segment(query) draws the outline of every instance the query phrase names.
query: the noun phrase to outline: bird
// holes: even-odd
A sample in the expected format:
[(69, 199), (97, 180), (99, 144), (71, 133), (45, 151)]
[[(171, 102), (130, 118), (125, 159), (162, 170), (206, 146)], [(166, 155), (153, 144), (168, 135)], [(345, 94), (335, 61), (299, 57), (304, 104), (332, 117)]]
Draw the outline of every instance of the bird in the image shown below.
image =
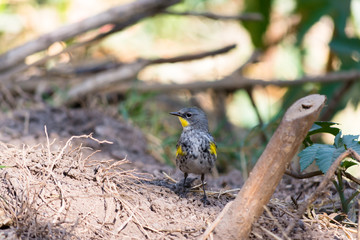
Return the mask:
[(213, 168), (214, 168), (217, 157), (217, 146), (212, 135), (210, 134), (208, 124), (207, 116), (200, 108), (194, 107), (187, 107), (175, 112), (170, 112), (170, 114), (178, 117), (183, 128), (182, 132), (176, 146), (176, 165), (184, 174), (183, 186), (185, 190), (186, 179), (187, 179), (189, 173), (201, 175), (201, 178), (203, 190), (203, 196), (202, 200), (204, 205), (209, 203), (207, 199), (204, 182), (205, 174), (211, 173)]

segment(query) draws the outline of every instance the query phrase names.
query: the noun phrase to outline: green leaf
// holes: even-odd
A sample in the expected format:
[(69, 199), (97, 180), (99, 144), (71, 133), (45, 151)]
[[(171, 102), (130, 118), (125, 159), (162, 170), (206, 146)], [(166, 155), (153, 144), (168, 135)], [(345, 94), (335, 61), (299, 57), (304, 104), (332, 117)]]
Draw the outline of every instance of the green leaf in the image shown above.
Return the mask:
[(299, 28), (297, 36), (298, 43), (299, 45), (302, 41), (305, 35), (310, 29), (313, 25), (319, 21), (322, 16), (327, 15), (328, 15), (331, 10), (331, 2), (327, 0), (303, 0), (299, 1), (299, 0), (297, 2), (297, 7), (296, 12), (300, 14), (301, 16), (301, 21), (299, 25)]
[(309, 136), (319, 133), (329, 133), (335, 136), (340, 132), (340, 129), (336, 127), (333, 127), (331, 126), (338, 125), (338, 123), (323, 121), (317, 121), (319, 122), (315, 122), (311, 128), (308, 133), (308, 137)]
[(255, 47), (260, 49), (264, 46), (264, 42), (263, 39), (269, 23), (270, 13), (272, 8), (272, 4), (273, 0), (265, 0), (267, 1), (259, 0), (248, 0), (244, 1), (244, 13), (248, 13), (253, 12), (260, 13), (263, 17), (263, 21), (248, 21), (242, 22), (243, 26), (247, 29), (250, 36)]
[(321, 17), (326, 16), (330, 16), (334, 22), (337, 35), (345, 35), (345, 30), (347, 20), (350, 15), (350, 8), (351, 0), (341, 0), (343, 1), (335, 0), (301, 0), (297, 0), (297, 5), (296, 12), (301, 15), (301, 19), (297, 36), (298, 42), (299, 45), (302, 41), (306, 33), (319, 21)]
[(310, 131), (313, 130), (315, 130), (321, 128), (327, 128), (334, 125), (339, 125), (338, 123), (327, 121), (316, 121), (312, 127), (311, 127)]
[(351, 13), (351, 0), (344, 0), (340, 1), (336, 0), (330, 0), (332, 7), (331, 14), (331, 18), (332, 16), (335, 26), (335, 36), (346, 36), (345, 27), (346, 29), (348, 18), (350, 17)]
[(358, 60), (355, 58), (358, 58), (360, 54), (360, 39), (356, 38), (349, 38), (345, 36), (336, 36), (330, 41), (329, 46), (331, 49), (341, 61), (341, 69), (346, 70), (356, 69), (360, 69), (360, 64)]
[(305, 170), (306, 168), (312, 164), (315, 160), (319, 150), (325, 144), (314, 144), (310, 146), (301, 151), (298, 155), (300, 157), (299, 164), (300, 162), (301, 171)]
[(323, 146), (319, 148), (316, 158), (316, 163), (321, 171), (325, 174), (328, 170), (332, 164), (345, 150), (344, 148), (338, 148), (338, 149), (331, 145), (327, 145), (323, 144)]
[(356, 81), (352, 86), (347, 92), (347, 93), (344, 97), (344, 102), (345, 100), (348, 104), (350, 102), (356, 111), (359, 106), (360, 108), (360, 95), (358, 94), (359, 92), (360, 86), (360, 82)]
[(346, 169), (350, 168), (349, 167), (357, 165), (357, 162), (356, 162), (349, 160), (345, 160), (341, 163), (342, 164), (340, 165)]
[(341, 132), (339, 128), (335, 127), (332, 126), (337, 125), (338, 125), (337, 123), (325, 121), (318, 121), (320, 122), (315, 122), (312, 126), (303, 142), (306, 148), (307, 147), (313, 144), (312, 140), (311, 140), (310, 136), (319, 133), (328, 133), (333, 135), (336, 136)]
[(351, 148), (351, 149), (355, 151), (359, 154), (360, 154), (360, 148), (359, 135), (344, 135), (343, 137), (343, 141), (346, 146), (347, 149)]
[(342, 140), (347, 147), (351, 147), (351, 146), (359, 144), (358, 140), (359, 136), (360, 135), (344, 135), (342, 139)]
[(309, 147), (309, 146), (313, 145), (313, 141), (311, 140), (310, 136), (306, 136), (306, 137), (303, 142), (303, 143), (305, 147)]
[(335, 136), (334, 142), (334, 146), (337, 148), (343, 147), (344, 145), (344, 144), (343, 140), (341, 136), (342, 136), (342, 131), (338, 131), (340, 132)]
[(359, 191), (356, 191), (346, 200), (346, 204), (350, 204), (353, 199), (360, 193)]
[(360, 39), (356, 38), (336, 37), (331, 41), (329, 45), (332, 50), (337, 53), (349, 55), (353, 54), (354, 52), (358, 52), (359, 54), (360, 48), (359, 43), (360, 45)]

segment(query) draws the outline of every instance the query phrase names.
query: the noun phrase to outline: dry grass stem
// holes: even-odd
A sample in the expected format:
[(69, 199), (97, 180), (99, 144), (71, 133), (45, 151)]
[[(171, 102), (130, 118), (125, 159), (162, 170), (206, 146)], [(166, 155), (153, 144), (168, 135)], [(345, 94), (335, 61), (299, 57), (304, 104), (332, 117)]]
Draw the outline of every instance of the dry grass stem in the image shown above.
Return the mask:
[(274, 222), (278, 228), (279, 228), (282, 233), (284, 239), (290, 240), (290, 238), (286, 235), (285, 230), (280, 224), (279, 222), (273, 215), (267, 206), (264, 206), (264, 208), (266, 212), (269, 216)]
[[(119, 233), (132, 221), (136, 224), (143, 233), (145, 237), (149, 237), (142, 226), (148, 225), (145, 219), (134, 207), (134, 199), (125, 199), (124, 189), (130, 190), (127, 185), (131, 182), (136, 184), (146, 177), (133, 170), (123, 169), (122, 165), (129, 162), (127, 160), (117, 161), (112, 160), (104, 161), (97, 161), (92, 159), (98, 151), (93, 151), (84, 157), (83, 151), (87, 148), (80, 144), (72, 149), (73, 139), (90, 139), (98, 143), (112, 144), (106, 140), (98, 140), (90, 135), (73, 136), (67, 140), (64, 146), (56, 147), (57, 141), (50, 141), (45, 125), (44, 129), (46, 138), (45, 146), (41, 144), (30, 146), (24, 145), (20, 148), (1, 143), (2, 153), (7, 160), (6, 165), (13, 167), (4, 169), (0, 172), (1, 178), (0, 207), (11, 220), (18, 236), (22, 238), (48, 238), (55, 239), (72, 238), (80, 234), (88, 234), (92, 231), (102, 234), (104, 238), (119, 237)], [(75, 208), (79, 206), (73, 203), (80, 202), (97, 204), (94, 199), (118, 202), (115, 218), (119, 226), (114, 226), (115, 231), (108, 231), (103, 228), (104, 224), (100, 225), (95, 224), (97, 217), (93, 210), (85, 211)], [(88, 181), (98, 181), (97, 188), (89, 192), (80, 188)], [(129, 217), (123, 221), (122, 216), (127, 213)], [(95, 166), (99, 167), (96, 173), (91, 167)], [(109, 210), (105, 208), (104, 221)], [(85, 226), (92, 227), (84, 232)]]
[(261, 226), (259, 226), (261, 229), (262, 230), (269, 236), (273, 238), (274, 239), (278, 240), (282, 240), (282, 239), (270, 231), (265, 228)]

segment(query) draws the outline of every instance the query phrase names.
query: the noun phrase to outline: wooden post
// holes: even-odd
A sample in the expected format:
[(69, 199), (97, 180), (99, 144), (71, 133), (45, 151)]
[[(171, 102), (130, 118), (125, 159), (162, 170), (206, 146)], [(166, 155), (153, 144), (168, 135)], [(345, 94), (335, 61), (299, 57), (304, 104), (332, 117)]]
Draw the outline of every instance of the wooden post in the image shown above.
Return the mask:
[(250, 232), (252, 224), (257, 220), (264, 210), (263, 206), (267, 204), (275, 190), (291, 160), (298, 150), (303, 140), (306, 136), (313, 123), (317, 118), (326, 101), (326, 96), (315, 94), (303, 98), (295, 102), (286, 112), (278, 128), (270, 140), (266, 148), (248, 178), (243, 187), (229, 208), (222, 214), (223, 216), (219, 223), (214, 230), (214, 239), (247, 239)]

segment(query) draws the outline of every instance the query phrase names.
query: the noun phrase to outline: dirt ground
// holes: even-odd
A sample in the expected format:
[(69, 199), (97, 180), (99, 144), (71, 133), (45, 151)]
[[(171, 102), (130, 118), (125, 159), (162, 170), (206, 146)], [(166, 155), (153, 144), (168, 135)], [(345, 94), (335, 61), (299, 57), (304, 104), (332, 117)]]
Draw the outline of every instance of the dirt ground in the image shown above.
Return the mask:
[[(17, 111), (0, 115), (0, 165), (7, 167), (0, 169), (0, 239), (200, 239), (205, 230), (215, 219), (227, 203), (231, 202), (244, 182), (240, 172), (236, 170), (218, 177), (206, 176), (210, 205), (204, 206), (200, 200), (202, 193), (197, 175), (192, 184), (193, 188), (185, 195), (177, 193), (177, 182), (183, 178), (181, 172), (157, 161), (148, 153), (146, 141), (142, 132), (129, 124), (105, 115), (99, 111), (58, 109), (44, 108), (46, 109)], [(292, 220), (297, 208), (291, 196), (300, 204), (317, 186), (321, 177), (302, 180), (297, 180), (284, 176), (268, 206), (269, 211), (263, 214), (253, 228), (250, 239), (276, 239), (276, 235), (282, 240), (281, 233)], [(356, 228), (349, 226), (342, 226), (333, 221), (333, 217), (324, 211), (313, 211), (298, 224), (288, 239), (355, 239)], [(334, 192), (330, 189), (322, 200), (326, 201), (336, 197)]]

